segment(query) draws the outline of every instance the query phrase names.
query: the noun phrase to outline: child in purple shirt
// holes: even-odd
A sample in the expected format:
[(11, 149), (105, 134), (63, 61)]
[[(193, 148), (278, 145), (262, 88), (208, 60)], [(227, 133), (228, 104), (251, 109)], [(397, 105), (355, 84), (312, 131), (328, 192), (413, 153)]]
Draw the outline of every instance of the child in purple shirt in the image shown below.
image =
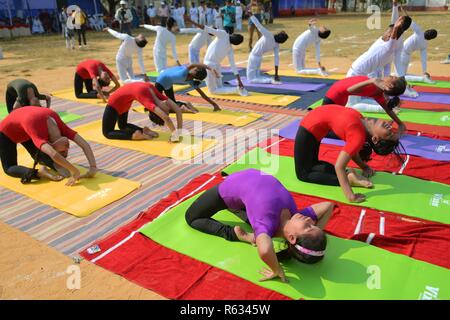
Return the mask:
[[(323, 216), (331, 214), (334, 205), (329, 202), (318, 203), (299, 211), (293, 198), (287, 189), (274, 177), (255, 169), (249, 169), (233, 174), (227, 177), (224, 182), (204, 192), (191, 206), (186, 213), (186, 221), (193, 228), (206, 233), (219, 236), (231, 241), (241, 241), (256, 244), (260, 258), (271, 268), (265, 268), (259, 272), (264, 276), (261, 281), (280, 277), (283, 282), (287, 281), (277, 257), (289, 255), (304, 263), (314, 263), (319, 261), (323, 258), (326, 245), (326, 237), (324, 232), (314, 224)], [(226, 208), (251, 225), (254, 232), (248, 233), (238, 226), (233, 227), (212, 219), (213, 215)], [(289, 244), (288, 249), (276, 255), (272, 241), (273, 237), (284, 238)]]

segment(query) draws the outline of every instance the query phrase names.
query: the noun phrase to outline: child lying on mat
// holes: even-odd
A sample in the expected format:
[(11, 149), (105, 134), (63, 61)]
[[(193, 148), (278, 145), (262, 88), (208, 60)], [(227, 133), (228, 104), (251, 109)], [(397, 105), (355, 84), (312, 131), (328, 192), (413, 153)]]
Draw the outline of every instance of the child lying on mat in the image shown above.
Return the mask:
[[(59, 181), (65, 178), (69, 178), (66, 185), (71, 186), (75, 184), (80, 178), (89, 178), (94, 177), (97, 171), (95, 158), (89, 144), (76, 132), (71, 129), (63, 122), (55, 111), (45, 108), (33, 106), (25, 106), (14, 111), (3, 120), (0, 124), (0, 156), (4, 172), (9, 176), (21, 178), (22, 183), (26, 183), (43, 178), (55, 181)], [(66, 159), (68, 155), (69, 147), (69, 140), (73, 141), (82, 149), (88, 160), (90, 165), (89, 170), (86, 174), (81, 175), (78, 169)], [(17, 144), (21, 143), (35, 161), (33, 168), (28, 168), (18, 165), (17, 160)], [(48, 167), (58, 172), (58, 174), (54, 174), (45, 167)], [(36, 169), (37, 163), (45, 165), (38, 170)]]
[[(324, 258), (326, 244), (326, 235), (321, 229), (332, 212), (334, 205), (329, 202), (318, 203), (299, 211), (293, 198), (287, 189), (274, 177), (255, 169), (248, 169), (230, 175), (220, 184), (204, 192), (188, 209), (185, 216), (187, 223), (193, 228), (202, 232), (222, 237), (230, 241), (241, 241), (256, 244), (259, 256), (269, 267), (259, 271), (263, 276), (262, 281), (273, 279), (279, 277), (284, 282), (288, 281), (278, 260), (289, 256), (308, 264), (316, 263)], [(247, 232), (238, 226), (233, 227), (212, 219), (213, 215), (226, 208), (253, 227), (253, 232)], [(288, 248), (275, 254), (272, 237), (284, 238), (288, 244)], [(320, 219), (320, 223), (316, 225)]]
[[(374, 170), (364, 162), (369, 160), (372, 150), (381, 155), (395, 154), (402, 160), (399, 155), (399, 134), (393, 131), (391, 122), (381, 119), (365, 118), (356, 110), (337, 105), (325, 105), (317, 108), (307, 114), (301, 122), (295, 140), (294, 154), (296, 175), (299, 180), (312, 183), (335, 186), (340, 186), (349, 202), (363, 202), (366, 197), (362, 194), (355, 194), (351, 187), (361, 187), (370, 188), (374, 185), (368, 178), (374, 175)], [(344, 140), (345, 144), (336, 161), (335, 165), (319, 160), (319, 151), (321, 140), (328, 135), (331, 130), (339, 139)], [(364, 171), (362, 176), (352, 169), (346, 169), (351, 159)]]

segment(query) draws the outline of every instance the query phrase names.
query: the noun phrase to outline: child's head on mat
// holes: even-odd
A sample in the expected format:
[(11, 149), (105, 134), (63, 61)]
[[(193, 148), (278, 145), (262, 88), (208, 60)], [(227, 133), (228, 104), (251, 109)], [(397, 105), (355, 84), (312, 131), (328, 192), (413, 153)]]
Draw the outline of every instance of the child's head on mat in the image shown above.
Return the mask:
[(230, 42), (233, 45), (240, 45), (243, 41), (244, 39), (242, 35), (240, 34), (232, 34), (229, 36)]
[(143, 48), (147, 45), (148, 42), (143, 34), (139, 34), (139, 35), (135, 37), (135, 41), (138, 47)]
[(101, 71), (100, 76), (99, 74), (98, 82), (101, 88), (110, 86), (111, 78), (109, 74), (110, 73), (104, 72), (106, 71)]
[(275, 42), (281, 44), (287, 41), (289, 37), (287, 33), (284, 31), (282, 31), (274, 35)]
[(316, 263), (323, 259), (327, 243), (327, 240), (325, 232), (316, 226), (313, 219), (300, 213), (296, 213), (286, 224), (285, 229), (285, 236), (288, 244), (288, 248), (277, 253), (277, 259), (282, 260), (287, 259), (292, 257), (303, 263), (311, 264)]
[(427, 40), (431, 40), (437, 37), (437, 30), (433, 29), (429, 29), (424, 32), (424, 38)]
[(370, 137), (368, 137), (367, 141), (370, 145), (373, 150), (376, 154), (385, 156), (394, 153), (401, 161), (400, 153), (400, 149), (402, 146), (399, 140), (398, 134), (393, 130), (392, 125), (392, 121), (374, 118), (368, 118), (366, 122), (367, 124), (366, 126), (369, 132)]

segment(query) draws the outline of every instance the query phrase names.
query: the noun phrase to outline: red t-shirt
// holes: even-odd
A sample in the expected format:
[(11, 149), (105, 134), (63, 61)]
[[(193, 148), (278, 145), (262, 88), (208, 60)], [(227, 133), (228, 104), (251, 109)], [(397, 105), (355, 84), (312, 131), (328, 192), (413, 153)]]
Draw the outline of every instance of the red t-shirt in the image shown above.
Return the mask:
[(321, 106), (308, 113), (301, 122), (300, 125), (309, 131), (320, 142), (328, 133), (331, 130), (341, 139), (347, 142), (342, 150), (346, 152), (352, 157), (358, 153), (364, 145), (366, 138), (366, 130), (361, 120), (363, 117), (359, 112), (353, 109), (337, 105), (324, 105), (326, 106)]
[[(333, 101), (335, 104), (344, 106), (347, 104), (350, 94), (348, 91), (349, 88), (357, 84), (370, 79), (369, 77), (365, 76), (353, 76), (338, 81), (333, 84), (328, 91), (325, 96)], [(361, 89), (360, 93), (351, 95), (374, 98), (380, 105), (384, 105), (386, 103), (386, 99), (383, 93), (374, 84), (371, 84), (366, 86)]]
[(98, 68), (99, 69), (100, 68), (104, 71), (108, 73), (112, 78), (113, 74), (101, 61), (90, 59), (91, 60), (86, 60), (82, 62), (77, 66), (76, 73), (84, 80), (92, 79), (99, 76)]
[(48, 133), (47, 120), (50, 116), (55, 120), (62, 135), (71, 140), (73, 140), (77, 132), (71, 129), (64, 123), (56, 112), (50, 109), (36, 106), (27, 106), (13, 110), (0, 124), (0, 131), (8, 137), (12, 141), (16, 143), (22, 143), (31, 139), (37, 148), (41, 148), (41, 145), (48, 142)]
[(150, 111), (153, 111), (155, 108), (155, 104), (149, 91), (151, 89), (159, 99), (164, 101), (168, 99), (168, 98), (158, 91), (153, 84), (146, 82), (135, 82), (124, 85), (117, 90), (109, 97), (108, 101), (108, 105), (115, 109), (119, 115), (129, 111), (131, 107), (134, 100), (138, 101), (141, 104)]

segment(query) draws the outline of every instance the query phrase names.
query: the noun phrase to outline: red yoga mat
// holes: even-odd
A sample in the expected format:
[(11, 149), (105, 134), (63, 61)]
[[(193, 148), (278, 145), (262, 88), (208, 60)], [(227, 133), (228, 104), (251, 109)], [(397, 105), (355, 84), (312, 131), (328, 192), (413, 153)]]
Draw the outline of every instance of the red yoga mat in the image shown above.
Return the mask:
[(450, 105), (448, 104), (434, 103), (427, 103), (408, 100), (402, 100), (400, 106), (401, 108), (412, 109), (424, 110), (431, 111), (442, 112), (449, 111), (450, 109)]
[(437, 93), (446, 94), (450, 94), (450, 88), (428, 87), (430, 86), (413, 86), (413, 89), (420, 93)]

